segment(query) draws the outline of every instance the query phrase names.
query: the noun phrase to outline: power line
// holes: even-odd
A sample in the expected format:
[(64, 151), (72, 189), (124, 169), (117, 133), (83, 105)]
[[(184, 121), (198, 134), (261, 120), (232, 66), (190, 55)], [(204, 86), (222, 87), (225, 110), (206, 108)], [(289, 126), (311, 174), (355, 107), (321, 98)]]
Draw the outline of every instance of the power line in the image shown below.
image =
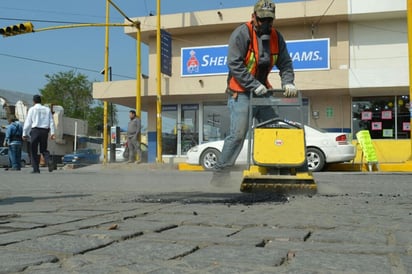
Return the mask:
[[(97, 73), (100, 74), (100, 71), (93, 69), (84, 68), (76, 66), (74, 66), (58, 63), (47, 61), (31, 58), (13, 55), (4, 53), (0, 53), (0, 56), (4, 56), (6, 57), (24, 60), (34, 62), (52, 65), (69, 68), (79, 70)], [(135, 77), (128, 76), (116, 74), (112, 74), (118, 77), (129, 79), (135, 79)]]
[(87, 17), (98, 18), (102, 19), (106, 18), (104, 16), (96, 15), (85, 14), (75, 13), (63, 12), (60, 10), (50, 10), (30, 9), (18, 8), (4, 7), (0, 7), (1, 10), (16, 10), (18, 11), (29, 12), (31, 15), (33, 12), (42, 13), (57, 15), (57, 14), (62, 15), (76, 16)]
[(320, 16), (318, 20), (314, 25), (315, 26), (317, 26), (320, 22), (325, 16), (326, 14), (329, 10), (335, 1), (336, 0), (332, 0), (329, 5), (326, 9), (322, 15), (323, 16)]
[(0, 20), (17, 21), (21, 22), (24, 21), (38, 22), (47, 23), (67, 24), (90, 24), (90, 22), (83, 22), (65, 21), (45, 20), (36, 19), (18, 18), (4, 18), (0, 17)]

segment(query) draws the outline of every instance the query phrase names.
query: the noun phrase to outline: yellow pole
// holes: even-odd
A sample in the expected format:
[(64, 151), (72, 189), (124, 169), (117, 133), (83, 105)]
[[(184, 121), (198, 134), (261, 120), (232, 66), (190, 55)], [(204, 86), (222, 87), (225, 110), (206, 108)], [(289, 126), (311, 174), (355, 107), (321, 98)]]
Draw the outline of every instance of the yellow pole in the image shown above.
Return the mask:
[[(139, 21), (136, 25), (137, 30), (136, 31), (136, 44), (137, 42), (136, 48), (137, 52), (136, 53), (136, 67), (137, 65), (136, 72), (136, 112), (137, 116), (141, 121), (141, 34), (140, 23)], [(141, 142), (141, 132), (138, 136), (139, 145)], [(143, 159), (137, 159), (140, 161)]]
[(161, 15), (160, 0), (157, 0), (157, 38), (156, 36), (157, 42), (157, 160), (158, 164), (163, 162), (162, 157), (162, 120), (161, 113), (162, 109), (161, 92), (161, 42), (160, 37), (161, 19)]
[(141, 35), (140, 22), (137, 22), (136, 25), (137, 30), (136, 35), (136, 67), (136, 112), (138, 117), (141, 118)]
[[(107, 157), (108, 139), (108, 128), (107, 130), (108, 122), (108, 103), (106, 99), (104, 102), (104, 109), (103, 126), (104, 124), (103, 133), (103, 153), (104, 157), (103, 160), (103, 164), (106, 164), (108, 159)], [(109, 64), (108, 66), (109, 60), (108, 56), (109, 54), (109, 27), (110, 26), (106, 25), (105, 30), (106, 30), (105, 35), (105, 52), (104, 77), (104, 81), (108, 83), (109, 68), (108, 70)], [(110, 1), (108, 0), (106, 2), (106, 24), (109, 24)]]
[[(412, 125), (412, 101), (411, 103), (412, 95), (412, 0), (407, 0), (407, 16), (408, 36), (408, 46), (409, 66), (409, 101), (410, 121), (410, 125)], [(411, 162), (412, 158), (412, 127), (410, 130), (411, 149), (411, 153), (409, 159)]]

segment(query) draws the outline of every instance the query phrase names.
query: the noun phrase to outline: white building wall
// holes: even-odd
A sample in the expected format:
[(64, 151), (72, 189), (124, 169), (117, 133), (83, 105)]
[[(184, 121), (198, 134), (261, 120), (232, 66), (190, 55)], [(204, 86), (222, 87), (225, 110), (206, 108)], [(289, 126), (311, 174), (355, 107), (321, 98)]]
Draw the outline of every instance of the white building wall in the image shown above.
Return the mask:
[(406, 11), (406, 6), (407, 0), (348, 0), (348, 11), (353, 15), (357, 14), (370, 13), (382, 12), (395, 11)]
[(384, 20), (366, 20), (352, 21), (350, 28), (350, 57), (349, 88), (377, 87), (396, 87), (408, 85), (408, 52), (406, 19), (388, 19)]

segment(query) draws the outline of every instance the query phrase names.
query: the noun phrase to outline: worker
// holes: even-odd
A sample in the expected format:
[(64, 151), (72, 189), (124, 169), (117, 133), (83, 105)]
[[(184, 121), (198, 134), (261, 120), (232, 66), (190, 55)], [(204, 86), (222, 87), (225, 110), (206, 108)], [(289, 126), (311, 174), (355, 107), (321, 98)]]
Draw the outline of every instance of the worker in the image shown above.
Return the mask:
[[(285, 41), (281, 33), (273, 27), (275, 16), (275, 3), (270, 0), (260, 0), (256, 2), (250, 21), (237, 27), (232, 33), (229, 40), (227, 63), (229, 68), (226, 93), (228, 94), (228, 105), (230, 113), (230, 134), (225, 138), (221, 156), (214, 168), (214, 179), (218, 178), (228, 173), (235, 162), (242, 148), (249, 126), (249, 107), (250, 93), (253, 92), (253, 96), (264, 96), (272, 87), (268, 80), (268, 76), (275, 65), (278, 69), (281, 80), (281, 85), (284, 92), (284, 96), (288, 97), (297, 96), (297, 90), (294, 84), (294, 72), (291, 58), (288, 52)], [(260, 122), (275, 118), (276, 114), (272, 106), (260, 106), (254, 108), (253, 115)], [(212, 179), (212, 183), (217, 181)]]

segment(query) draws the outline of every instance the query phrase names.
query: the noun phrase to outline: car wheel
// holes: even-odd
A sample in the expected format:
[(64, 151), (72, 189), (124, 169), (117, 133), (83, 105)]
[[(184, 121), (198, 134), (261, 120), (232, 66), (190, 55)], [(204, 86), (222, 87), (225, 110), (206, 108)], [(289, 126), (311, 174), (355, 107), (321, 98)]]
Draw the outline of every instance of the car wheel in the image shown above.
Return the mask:
[(215, 166), (219, 159), (221, 154), (221, 152), (216, 149), (212, 148), (208, 148), (201, 154), (200, 161), (201, 166), (206, 170), (212, 170), (214, 166)]
[(307, 148), (307, 157), (308, 167), (309, 171), (316, 172), (321, 171), (323, 168), (325, 164), (325, 157), (323, 153), (319, 149), (315, 148)]
[(27, 165), (26, 164), (25, 160), (21, 160), (21, 168), (23, 168)]

